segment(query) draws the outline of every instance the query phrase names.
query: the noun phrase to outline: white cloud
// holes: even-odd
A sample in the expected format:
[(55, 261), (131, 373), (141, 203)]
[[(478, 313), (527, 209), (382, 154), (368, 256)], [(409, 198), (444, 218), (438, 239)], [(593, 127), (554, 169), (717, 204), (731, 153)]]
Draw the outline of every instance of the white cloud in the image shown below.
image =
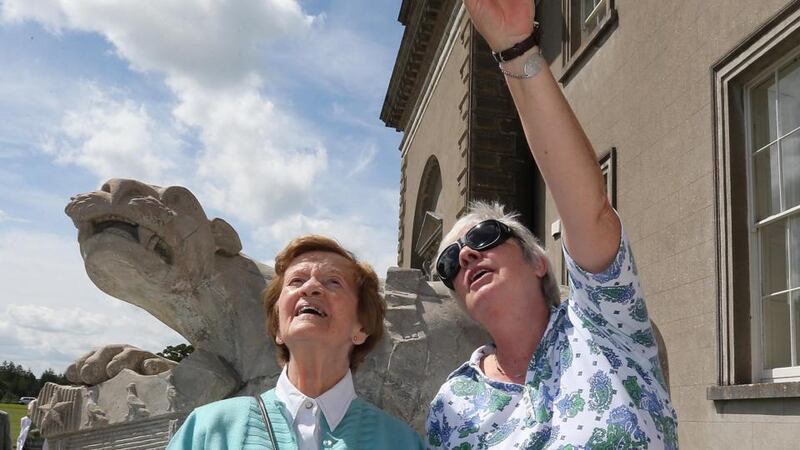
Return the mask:
[(108, 325), (104, 316), (78, 308), (70, 307), (55, 308), (38, 305), (24, 305), (14, 304), (7, 307), (5, 313), (9, 320), (19, 328), (54, 333), (87, 335), (95, 333)]
[(3, 210), (0, 210), (0, 224), (7, 223), (15, 222), (20, 223), (25, 223), (28, 221), (27, 220), (15, 217), (12, 216)]
[(271, 225), (258, 228), (255, 232), (255, 238), (263, 244), (275, 246), (273, 255), (293, 238), (306, 234), (320, 234), (334, 238), (349, 250), (355, 253), (358, 258), (371, 264), (381, 278), (385, 278), (388, 267), (396, 265), (396, 250), (397, 240), (393, 230), (371, 224), (365, 217), (356, 215), (348, 216), (325, 216), (319, 215), (312, 217), (302, 214), (295, 214), (282, 220), (277, 221)]
[[(377, 116), (394, 62), (395, 51), (376, 41), (375, 36), (370, 36), (353, 29), (352, 18), (338, 17), (335, 19), (317, 20), (303, 39), (295, 39), (285, 43), (285, 47), (265, 55), (271, 65), (286, 68), (285, 72), (307, 84), (321, 87), (335, 95), (351, 99), (356, 98), (360, 100), (360, 111), (352, 111), (352, 115), (369, 116), (378, 125)], [(365, 99), (370, 109), (365, 111)]]
[(374, 143), (369, 143), (363, 146), (362, 145), (358, 158), (352, 166), (349, 176), (352, 176), (359, 173), (363, 171), (371, 164), (375, 157), (377, 153), (377, 148)]
[[(172, 120), (153, 117), (144, 105), (95, 91), (89, 104), (65, 114), (58, 133), (44, 147), (60, 162), (82, 166), (101, 178), (120, 177), (136, 178), (164, 185), (173, 183), (178, 166), (186, 177), (181, 184), (199, 186), (198, 194), (210, 200), (209, 205), (252, 224), (261, 223), (279, 213), (298, 211), (327, 166), (327, 153), (314, 129), (279, 108), (261, 93), (262, 85), (261, 62), (266, 45), (277, 40), (301, 36), (309, 31), (313, 21), (294, 0), (279, 0), (248, 2), (171, 0), (151, 3), (131, 0), (116, 1), (111, 8), (106, 1), (94, 0), (79, 2), (55, 0), (27, 4), (19, 0), (7, 0), (2, 6), (5, 20), (38, 20), (53, 29), (69, 28), (99, 33), (112, 43), (119, 55), (128, 61), (134, 69), (163, 74), (176, 99)], [(187, 130), (196, 132), (199, 138), (195, 161), (182, 161), (180, 135)]]
[(48, 138), (44, 145), (45, 152), (53, 155), (57, 162), (64, 164), (70, 163), (85, 168), (102, 180), (115, 177), (121, 177), (164, 182), (170, 172), (180, 165), (182, 144), (175, 130), (152, 116), (145, 106), (125, 98), (117, 98), (94, 87), (88, 87), (87, 101), (80, 108), (65, 112), (57, 134)]
[(0, 72), (0, 142), (0, 160), (4, 160), (1, 166), (8, 167), (7, 163), (24, 157), (30, 153), (30, 144), (39, 140), (54, 124), (59, 122), (65, 109), (76, 104), (83, 98), (79, 89), (75, 89), (74, 80), (59, 79), (59, 72), (41, 73), (29, 66), (35, 66), (35, 62), (26, 60), (25, 64), (4, 61), (3, 68)]
[(299, 119), (278, 111), (274, 104), (262, 96), (251, 83), (239, 89), (210, 92), (184, 81), (178, 89), (182, 100), (174, 115), (184, 123), (198, 129), (205, 148), (198, 158), (197, 182), (201, 188), (203, 197), (209, 199), (212, 206), (228, 214), (241, 218), (251, 224), (261, 223), (277, 214), (295, 210), (304, 203), (321, 174), (327, 168), (327, 152), (310, 127), (302, 125)]
[(141, 309), (107, 296), (93, 285), (84, 271), (76, 240), (55, 234), (18, 230), (0, 230), (0, 282), (3, 286), (3, 302), (0, 308), (0, 355), (32, 369), (36, 374), (49, 367), (62, 372), (70, 362), (94, 347), (115, 343), (129, 343), (151, 351), (160, 351), (163, 347), (186, 341)]
[(4, 21), (13, 22), (17, 22), (27, 20), (35, 20), (53, 32), (59, 32), (68, 20), (59, 2), (55, 0), (5, 0), (0, 7), (0, 16)]
[(314, 18), (305, 14), (296, 0), (247, 1), (205, 0), (164, 0), (153, 2), (134, 0), (117, 0), (110, 4), (107, 0), (5, 0), (2, 4), (2, 17), (7, 21), (36, 20), (52, 30), (67, 28), (99, 33), (107, 38), (115, 47), (119, 55), (130, 62), (136, 70), (153, 71), (179, 77), (189, 77), (207, 86), (236, 84), (251, 75), (265, 44), (280, 38), (301, 35), (311, 26)]
[[(0, 19), (7, 22), (33, 20), (55, 32), (78, 30), (101, 35), (133, 70), (157, 76), (146, 80), (163, 80), (172, 95), (169, 112), (163, 110), (165, 100), (142, 99), (109, 87), (39, 89), (33, 81), (22, 96), (14, 85), (0, 92), (0, 98), (16, 98), (14, 105), (28, 105), (28, 91), (46, 102), (47, 117), (35, 111), (30, 123), (46, 122), (50, 137), (45, 150), (58, 162), (84, 168), (98, 178), (129, 177), (162, 185), (178, 182), (191, 188), (205, 204), (258, 229), (252, 233), (270, 258), (291, 238), (307, 231), (331, 235), (375, 266), (381, 276), (395, 263), (396, 243), (397, 191), (356, 184), (376, 165), (377, 145), (360, 134), (367, 133), (386, 84), (394, 53), (349, 29), (347, 19), (325, 20), (307, 15), (296, 0), (165, 0), (153, 3), (134, 0), (0, 0)], [(63, 365), (95, 345), (125, 342), (155, 351), (182, 339), (139, 309), (104, 295), (87, 280), (74, 240), (49, 234), (0, 229), (0, 282), (5, 285), (0, 313), (0, 354), (41, 370), (48, 360)], [(297, 85), (343, 96), (337, 118), (325, 117), (336, 127), (359, 127), (359, 138), (343, 136), (339, 130), (328, 130), (331, 140), (324, 142), (322, 124), (301, 118), (292, 105), (281, 101), (269, 83), (281, 77), (295, 78)], [(11, 143), (25, 143), (41, 133), (6, 134)], [(57, 86), (72, 86), (75, 80), (65, 80)], [(15, 194), (0, 191), (0, 200)], [(320, 102), (317, 112), (331, 109)], [(16, 73), (0, 79), (19, 78)]]

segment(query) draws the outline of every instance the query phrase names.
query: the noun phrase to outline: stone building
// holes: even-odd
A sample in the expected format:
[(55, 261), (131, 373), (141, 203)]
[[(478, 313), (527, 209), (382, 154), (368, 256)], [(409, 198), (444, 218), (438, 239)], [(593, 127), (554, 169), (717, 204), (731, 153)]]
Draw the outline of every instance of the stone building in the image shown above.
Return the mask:
[[(636, 252), (651, 315), (660, 328), (668, 350), (671, 394), (679, 416), (679, 432), (682, 448), (800, 448), (800, 1), (684, 0), (676, 3), (647, 0), (544, 0), (538, 6), (543, 52), (592, 142), (607, 180), (609, 196), (619, 211)], [(562, 269), (558, 215), (531, 158), (507, 89), (486, 45), (471, 26), (459, 0), (403, 0), (398, 19), (406, 28), (380, 118), (403, 134), (398, 252), (398, 265), (428, 271), (443, 231), (450, 227), (472, 199), (499, 199), (522, 213), (525, 222), (544, 243), (551, 258)]]

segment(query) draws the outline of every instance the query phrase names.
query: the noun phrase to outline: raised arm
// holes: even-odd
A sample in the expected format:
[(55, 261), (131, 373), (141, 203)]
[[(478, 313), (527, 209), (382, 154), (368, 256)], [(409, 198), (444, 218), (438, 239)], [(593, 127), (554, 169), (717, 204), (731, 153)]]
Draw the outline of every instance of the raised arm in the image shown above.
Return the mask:
[[(617, 252), (621, 228), (618, 217), (608, 202), (601, 173), (592, 146), (560, 89), (546, 62), (539, 54), (539, 49), (534, 47), (521, 56), (502, 64), (504, 71), (513, 74), (524, 74), (526, 62), (528, 78), (516, 78), (506, 74), (506, 80), (518, 111), (526, 137), (540, 171), (553, 196), (562, 223), (564, 244), (575, 262), (590, 272), (599, 272), (610, 264)], [(533, 0), (463, 0), (476, 28), (495, 52), (505, 50), (526, 39), (533, 30), (535, 8)]]

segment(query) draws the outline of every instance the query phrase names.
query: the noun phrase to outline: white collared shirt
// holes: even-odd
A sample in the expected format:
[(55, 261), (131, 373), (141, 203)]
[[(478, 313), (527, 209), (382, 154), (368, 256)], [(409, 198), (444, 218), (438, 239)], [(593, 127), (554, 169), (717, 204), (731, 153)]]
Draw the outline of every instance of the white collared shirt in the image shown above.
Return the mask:
[(288, 378), (286, 366), (284, 368), (276, 384), (276, 398), (283, 403), (293, 421), (292, 426), (297, 437), (299, 450), (318, 450), (321, 446), (320, 419), (320, 412), (323, 414), (331, 431), (335, 430), (345, 415), (352, 401), (356, 398), (351, 371), (349, 369), (343, 378), (335, 385), (317, 398), (309, 398), (299, 391)]

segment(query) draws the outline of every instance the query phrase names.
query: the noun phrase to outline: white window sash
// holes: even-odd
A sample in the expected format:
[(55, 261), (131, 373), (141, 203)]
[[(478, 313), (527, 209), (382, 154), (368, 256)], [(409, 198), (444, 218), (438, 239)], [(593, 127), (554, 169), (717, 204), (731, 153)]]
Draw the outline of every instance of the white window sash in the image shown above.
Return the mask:
[(775, 222), (797, 215), (800, 211), (800, 204), (785, 211), (777, 213), (771, 216), (769, 216), (755, 223), (754, 226), (756, 229), (760, 229)]
[[(789, 136), (791, 132), (786, 133), (760, 149), (754, 150), (752, 142), (751, 89), (770, 77), (775, 77), (776, 88), (779, 89), (778, 69), (799, 55), (790, 54), (776, 62), (764, 71), (762, 76), (757, 77), (745, 86), (745, 124), (747, 195), (748, 199), (748, 223), (750, 242), (750, 269), (751, 341), (751, 369), (754, 382), (800, 381), (800, 349), (796, 348), (796, 333), (800, 333), (800, 325), (795, 318), (795, 306), (790, 293), (798, 290), (791, 288), (791, 269), (787, 268), (787, 289), (770, 295), (788, 294), (790, 321), (790, 349), (791, 367), (764, 369), (763, 300), (769, 296), (762, 296), (761, 285), (762, 264), (760, 242), (760, 230), (765, 226), (781, 220), (787, 220), (786, 235), (786, 260), (791, 262), (791, 245), (788, 222), (791, 217), (800, 213), (800, 205), (759, 220), (756, 219), (754, 175), (754, 156)], [(779, 208), (784, 209), (782, 182), (779, 178)], [(770, 106), (776, 109), (776, 125), (780, 130), (780, 114), (778, 102)], [(782, 177), (780, 150), (778, 176)]]
[[(779, 136), (764, 146), (753, 152), (753, 156), (768, 150), (771, 146), (775, 145), (780, 141), (799, 130), (800, 130), (800, 126), (799, 126)], [(765, 79), (761, 79), (762, 81)]]
[(800, 380), (800, 367), (790, 367), (770, 369), (764, 369), (761, 373), (760, 381), (765, 382), (779, 382), (796, 381)]
[(583, 21), (583, 25), (584, 29), (588, 29), (592, 25), (594, 25), (590, 23), (600, 14), (600, 12), (606, 8), (606, 0), (600, 0), (594, 7), (593, 9), (586, 17)]

